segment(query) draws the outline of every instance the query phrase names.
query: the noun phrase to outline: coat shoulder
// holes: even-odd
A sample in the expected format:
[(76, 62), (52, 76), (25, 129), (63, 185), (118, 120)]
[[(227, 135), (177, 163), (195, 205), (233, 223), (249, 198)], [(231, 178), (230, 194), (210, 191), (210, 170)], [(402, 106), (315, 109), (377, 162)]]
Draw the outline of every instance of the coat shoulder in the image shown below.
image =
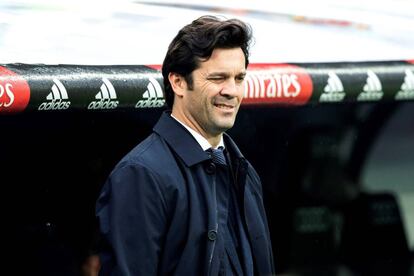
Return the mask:
[(153, 133), (144, 140), (136, 146), (121, 159), (117, 166), (138, 164), (143, 165), (148, 168), (156, 170), (162, 168), (167, 159), (171, 165), (171, 158), (174, 158), (172, 153), (168, 146), (162, 138), (156, 133)]
[(116, 166), (115, 169), (126, 166), (137, 166), (144, 167), (156, 174), (161, 176), (165, 172), (173, 170), (174, 163), (176, 162), (172, 162), (175, 158), (173, 153), (166, 142), (156, 133), (153, 133), (150, 135), (136, 146), (122, 158)]

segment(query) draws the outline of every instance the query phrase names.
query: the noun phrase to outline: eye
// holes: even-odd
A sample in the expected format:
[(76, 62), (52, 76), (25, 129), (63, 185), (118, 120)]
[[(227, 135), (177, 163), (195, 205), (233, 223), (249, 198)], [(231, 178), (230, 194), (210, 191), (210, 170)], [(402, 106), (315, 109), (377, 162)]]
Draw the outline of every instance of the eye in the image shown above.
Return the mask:
[(221, 82), (225, 80), (225, 77), (221, 76), (213, 76), (215, 77), (210, 77), (207, 79), (213, 82)]
[(234, 79), (236, 79), (236, 82), (240, 83), (244, 81), (245, 77), (245, 75), (240, 75), (242, 76), (238, 76)]

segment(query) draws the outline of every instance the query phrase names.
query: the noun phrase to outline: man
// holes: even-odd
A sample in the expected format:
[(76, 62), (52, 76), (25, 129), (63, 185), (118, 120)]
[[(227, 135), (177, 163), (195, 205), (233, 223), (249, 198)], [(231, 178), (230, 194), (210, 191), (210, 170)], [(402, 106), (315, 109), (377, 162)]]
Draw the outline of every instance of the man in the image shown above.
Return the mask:
[(233, 126), (244, 92), (244, 79), (248, 62), (248, 48), (252, 33), (248, 25), (236, 19), (224, 20), (210, 16), (204, 16), (183, 27), (170, 44), (162, 67), (167, 103), (173, 110), (164, 112), (154, 128), (154, 132), (124, 157), (111, 173), (97, 202), (97, 212), (103, 237), (108, 246), (101, 256), (101, 275), (272, 275), (274, 271), (269, 233), (263, 205), (261, 184), (257, 174), (225, 131)]

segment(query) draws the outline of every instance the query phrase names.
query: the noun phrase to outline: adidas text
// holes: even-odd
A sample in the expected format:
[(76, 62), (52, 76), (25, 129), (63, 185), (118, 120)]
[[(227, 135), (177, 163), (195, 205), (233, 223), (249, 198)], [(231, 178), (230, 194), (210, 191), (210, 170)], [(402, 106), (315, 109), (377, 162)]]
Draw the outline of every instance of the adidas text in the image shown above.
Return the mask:
[(343, 100), (345, 96), (345, 93), (340, 93), (336, 92), (338, 93), (325, 93), (320, 96), (320, 102), (339, 102)]
[(414, 90), (412, 91), (400, 91), (396, 94), (395, 99), (398, 100), (410, 100), (414, 99)]
[(57, 99), (49, 102), (43, 102), (38, 108), (38, 110), (64, 110), (68, 109), (71, 103), (70, 101), (62, 101), (61, 99)]
[(359, 94), (357, 98), (358, 101), (375, 101), (380, 100), (383, 96), (383, 92), (363, 92)]
[(88, 105), (87, 109), (91, 109), (95, 110), (102, 109), (114, 109), (118, 107), (119, 101), (101, 100), (99, 101), (93, 101)]
[(164, 106), (165, 102), (165, 100), (163, 99), (149, 99), (147, 100), (140, 100), (136, 103), (135, 108), (155, 108)]

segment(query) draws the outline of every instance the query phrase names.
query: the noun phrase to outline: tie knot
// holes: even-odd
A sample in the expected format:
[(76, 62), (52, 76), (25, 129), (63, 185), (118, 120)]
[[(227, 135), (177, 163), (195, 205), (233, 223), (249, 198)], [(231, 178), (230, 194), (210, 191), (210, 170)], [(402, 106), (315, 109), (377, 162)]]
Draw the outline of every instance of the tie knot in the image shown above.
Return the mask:
[(223, 147), (219, 147), (218, 149), (210, 148), (205, 151), (211, 156), (213, 162), (217, 164), (226, 165), (226, 159), (224, 154)]

